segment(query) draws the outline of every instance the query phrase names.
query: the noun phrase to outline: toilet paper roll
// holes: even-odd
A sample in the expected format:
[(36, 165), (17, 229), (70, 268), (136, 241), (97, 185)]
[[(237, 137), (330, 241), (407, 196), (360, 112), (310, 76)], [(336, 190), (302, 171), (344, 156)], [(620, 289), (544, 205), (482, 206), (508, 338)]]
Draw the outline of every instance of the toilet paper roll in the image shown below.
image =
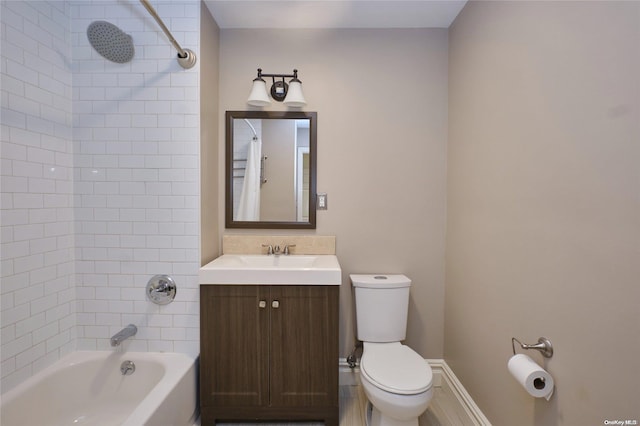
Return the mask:
[(554, 382), (552, 376), (529, 357), (529, 356), (522, 354), (516, 354), (509, 359), (508, 364), (508, 369), (513, 376), (525, 389), (531, 396), (538, 398), (544, 397), (547, 401), (551, 398), (554, 388)]

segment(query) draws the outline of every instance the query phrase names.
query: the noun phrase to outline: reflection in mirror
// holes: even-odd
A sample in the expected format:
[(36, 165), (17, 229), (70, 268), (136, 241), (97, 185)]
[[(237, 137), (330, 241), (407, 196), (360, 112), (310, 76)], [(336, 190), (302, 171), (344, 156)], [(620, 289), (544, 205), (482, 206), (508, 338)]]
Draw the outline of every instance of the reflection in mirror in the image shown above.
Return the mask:
[(316, 137), (316, 113), (303, 112), (227, 111), (226, 124), (227, 148), (226, 227), (257, 228), (315, 228), (315, 159)]

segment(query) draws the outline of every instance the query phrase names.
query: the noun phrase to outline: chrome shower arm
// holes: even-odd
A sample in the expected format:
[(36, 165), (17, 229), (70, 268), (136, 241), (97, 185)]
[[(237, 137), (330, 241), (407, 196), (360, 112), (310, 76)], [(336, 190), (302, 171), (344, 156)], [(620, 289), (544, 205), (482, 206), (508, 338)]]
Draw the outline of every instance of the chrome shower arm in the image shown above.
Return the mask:
[(178, 51), (180, 57), (185, 58), (187, 55), (185, 51), (181, 47), (174, 38), (157, 13), (153, 6), (150, 4), (148, 0), (140, 0), (141, 3), (156, 21), (177, 51)]
[(148, 0), (140, 0), (140, 2), (154, 19), (161, 28), (172, 44), (178, 52), (178, 61), (182, 67), (187, 69), (192, 67), (195, 65), (196, 61), (195, 53), (188, 49), (184, 49), (180, 46), (164, 23)]

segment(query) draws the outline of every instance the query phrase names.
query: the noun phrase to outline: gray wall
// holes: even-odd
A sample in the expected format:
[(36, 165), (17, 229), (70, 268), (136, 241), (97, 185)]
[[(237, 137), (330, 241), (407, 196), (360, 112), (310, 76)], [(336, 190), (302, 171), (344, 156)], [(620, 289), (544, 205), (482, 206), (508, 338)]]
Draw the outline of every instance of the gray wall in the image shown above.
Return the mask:
[[(414, 280), (410, 307), (407, 342), (424, 357), (441, 358), (443, 354), (445, 192), (447, 121), (447, 31), (443, 29), (420, 30), (222, 30), (220, 65), (220, 119), (223, 124), (223, 111), (248, 109), (246, 101), (257, 67), (267, 73), (289, 73), (297, 67), (308, 104), (305, 110), (318, 112), (318, 191), (328, 193), (329, 210), (317, 212), (317, 231), (306, 232), (337, 237), (337, 251), (343, 271), (343, 284), (341, 292), (341, 356), (346, 356), (351, 349), (355, 339), (350, 273), (405, 273)], [(284, 105), (274, 103), (265, 110), (285, 110)], [(221, 124), (220, 141), (223, 150), (224, 130)], [(219, 188), (222, 208), (224, 192), (222, 183)], [(257, 234), (261, 231), (251, 230), (244, 233)], [(240, 233), (239, 229), (225, 232)], [(225, 166), (220, 162), (221, 174)]]
[(200, 213), (200, 264), (204, 265), (219, 255), (219, 242), (221, 233), (218, 224), (219, 200), (217, 190), (219, 183), (218, 164), (219, 158), (218, 141), (219, 123), (217, 119), (219, 111), (218, 99), (219, 81), (219, 64), (220, 30), (203, 1), (200, 5), (200, 71), (200, 180), (200, 200), (201, 204)]
[(264, 175), (267, 180), (260, 188), (260, 219), (268, 221), (296, 221), (295, 181), (296, 129), (294, 120), (264, 120), (262, 124), (262, 156), (267, 157), (264, 164)]
[[(638, 408), (638, 374), (640, 370), (640, 321), (638, 317), (640, 262), (640, 90), (640, 2), (469, 2), (450, 30), (448, 189), (445, 328), (445, 359), (486, 415), (495, 425), (600, 425), (606, 420), (640, 419)], [(556, 381), (556, 392), (550, 402), (531, 399), (507, 372), (512, 336), (531, 343), (542, 335), (552, 340), (557, 353), (544, 364)], [(536, 352), (530, 355), (541, 364), (543, 359)]]

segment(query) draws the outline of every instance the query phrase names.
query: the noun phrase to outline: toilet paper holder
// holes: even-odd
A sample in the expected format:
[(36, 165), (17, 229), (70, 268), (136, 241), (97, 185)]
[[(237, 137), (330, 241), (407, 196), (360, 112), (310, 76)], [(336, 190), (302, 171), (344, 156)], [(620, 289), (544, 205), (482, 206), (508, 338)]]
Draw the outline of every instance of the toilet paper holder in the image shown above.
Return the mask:
[(534, 349), (540, 351), (544, 357), (549, 358), (553, 356), (553, 348), (552, 344), (548, 338), (542, 337), (538, 338), (538, 343), (534, 344), (530, 344), (522, 343), (514, 337), (512, 337), (512, 344), (513, 354), (516, 355), (515, 342), (519, 344), (522, 349)]

